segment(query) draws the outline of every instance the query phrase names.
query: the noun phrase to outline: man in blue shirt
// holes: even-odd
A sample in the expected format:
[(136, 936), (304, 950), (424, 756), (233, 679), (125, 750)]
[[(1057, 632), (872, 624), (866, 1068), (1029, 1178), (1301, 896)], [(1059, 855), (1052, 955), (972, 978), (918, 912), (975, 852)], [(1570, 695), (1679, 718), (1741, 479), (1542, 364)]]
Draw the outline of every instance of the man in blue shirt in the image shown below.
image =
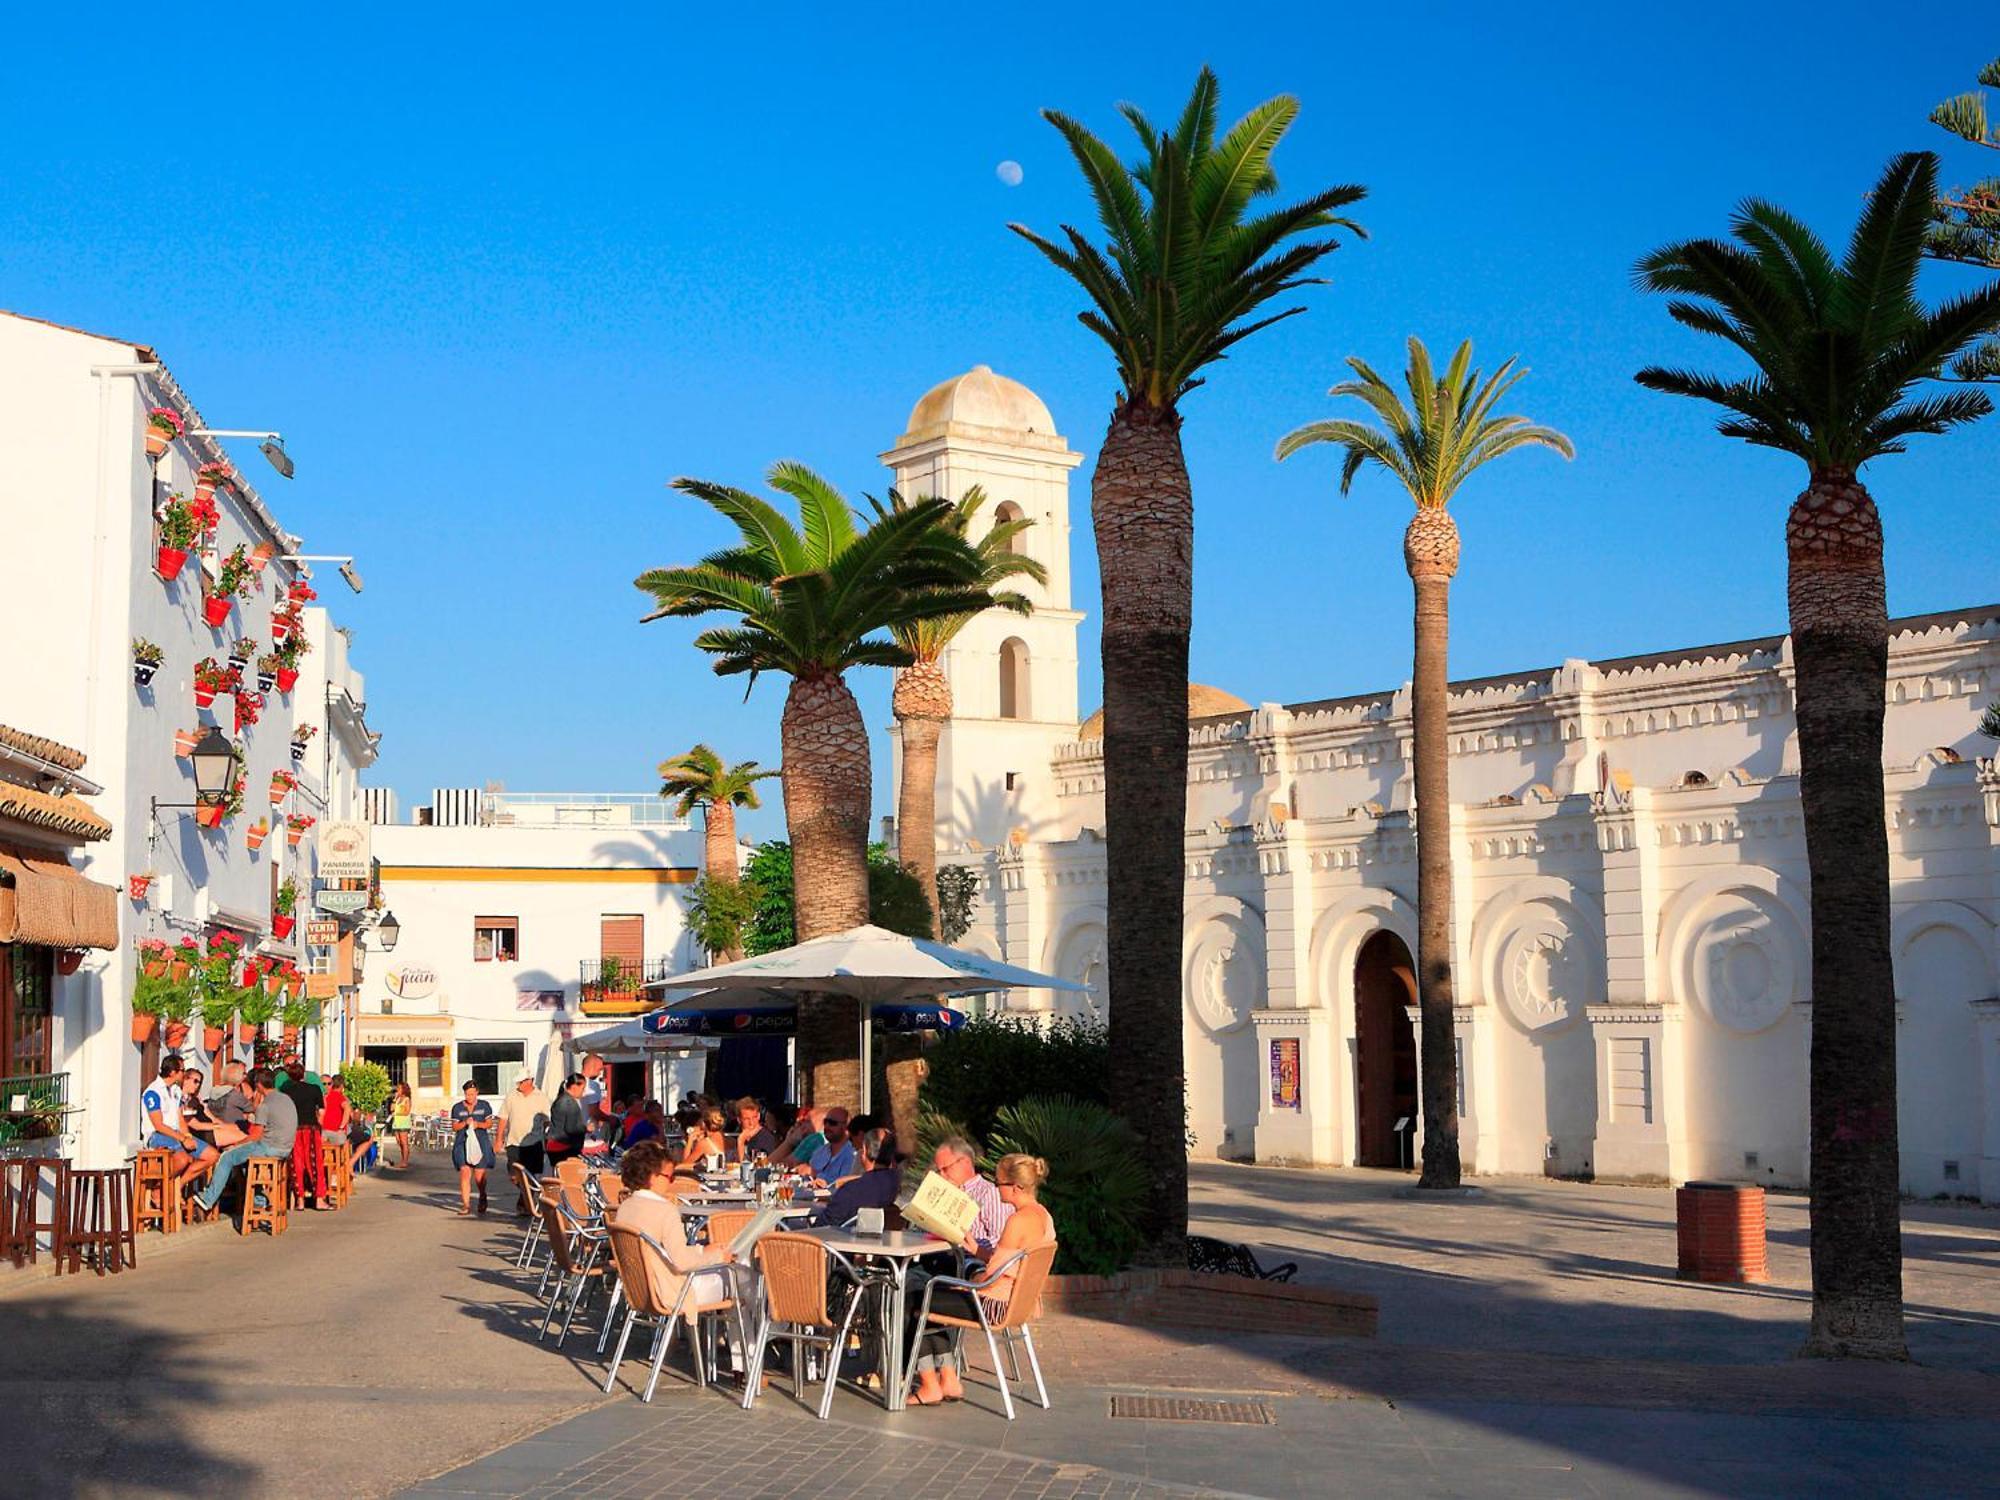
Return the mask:
[(862, 1208), (887, 1208), (894, 1203), (901, 1190), (901, 1174), (897, 1167), (893, 1134), (886, 1129), (877, 1128), (866, 1132), (858, 1143), (857, 1152), (860, 1173), (835, 1191), (829, 1200), (809, 1222), (814, 1225), (841, 1227), (852, 1221)]
[(815, 1150), (808, 1164), (809, 1174), (822, 1185), (829, 1186), (856, 1170), (856, 1154), (854, 1144), (848, 1136), (849, 1117), (845, 1109), (834, 1107), (826, 1110), (821, 1128), (824, 1139), (820, 1147)]

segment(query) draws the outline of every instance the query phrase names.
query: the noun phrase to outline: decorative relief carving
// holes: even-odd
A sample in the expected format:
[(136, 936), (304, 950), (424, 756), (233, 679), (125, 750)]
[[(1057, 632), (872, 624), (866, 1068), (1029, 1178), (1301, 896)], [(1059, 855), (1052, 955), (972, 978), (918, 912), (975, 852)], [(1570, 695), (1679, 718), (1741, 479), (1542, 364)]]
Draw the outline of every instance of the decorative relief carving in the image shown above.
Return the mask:
[(1710, 896), (1688, 919), (1690, 938), (1686, 944), (1681, 977), (1688, 993), (1716, 1023), (1740, 1034), (1755, 1034), (1782, 1022), (1794, 1003), (1805, 998), (1803, 981), (1809, 965), (1804, 932), (1788, 908), (1767, 891), (1735, 886)]
[(1602, 939), (1595, 923), (1589, 921), (1567, 900), (1551, 896), (1528, 901), (1511, 913), (1497, 945), (1492, 981), (1515, 1018), (1531, 1032), (1563, 1027), (1583, 1015), (1585, 1006), (1602, 998), (1604, 992)]
[(1237, 902), (1201, 923), (1187, 949), (1184, 989), (1199, 1019), (1211, 1032), (1229, 1032), (1243, 1026), (1265, 1002), (1265, 949), (1262, 922), (1255, 912)]

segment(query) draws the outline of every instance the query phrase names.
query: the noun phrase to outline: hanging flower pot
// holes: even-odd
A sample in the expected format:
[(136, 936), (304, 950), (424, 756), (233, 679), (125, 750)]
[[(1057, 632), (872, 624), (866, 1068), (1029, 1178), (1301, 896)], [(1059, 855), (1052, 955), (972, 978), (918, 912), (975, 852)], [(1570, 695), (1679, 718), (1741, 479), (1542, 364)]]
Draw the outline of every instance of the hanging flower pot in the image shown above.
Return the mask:
[(179, 575), (189, 555), (187, 550), (180, 548), (163, 545), (157, 551), (156, 571), (163, 581), (172, 581)]
[(225, 815), (225, 805), (219, 802), (206, 802), (198, 804), (195, 810), (196, 821), (200, 826), (211, 829), (220, 827)]
[(135, 1014), (131, 1018), (131, 1038), (134, 1043), (142, 1045), (152, 1037), (157, 1023), (157, 1017), (151, 1014)]
[(227, 1028), (223, 1026), (205, 1026), (204, 1031), (204, 1051), (213, 1056), (222, 1046), (227, 1034)]
[(187, 978), (191, 972), (191, 966), (187, 959), (177, 954), (169, 961), (168, 968), (169, 977), (178, 982)]
[(307, 745), (304, 741), (294, 740), (290, 746), (291, 758), (295, 764), (303, 764), (306, 757)]
[(135, 660), (133, 664), (135, 685), (145, 687), (150, 685), (158, 669), (158, 664), (143, 661)]
[(284, 614), (273, 615), (271, 623), (271, 637), (274, 644), (282, 644), (290, 635), (292, 628), (292, 623)]
[(272, 774), (269, 790), (271, 803), (274, 807), (280, 805), (285, 799), (298, 785), (298, 778), (291, 773), (280, 770)]
[(251, 852), (259, 851), (269, 835), (270, 829), (267, 822), (260, 820), (246, 829), (246, 844)]
[(66, 977), (78, 972), (86, 952), (81, 948), (60, 949), (56, 956), (56, 969), (58, 974)]
[(253, 573), (261, 573), (278, 551), (272, 542), (260, 542), (251, 552), (248, 559), (249, 567)]
[(163, 1035), (164, 1045), (169, 1049), (177, 1049), (184, 1045), (191, 1028), (188, 1022), (181, 1020), (170, 1020), (165, 1023)]
[(285, 983), (284, 977), (275, 971), (265, 975), (263, 981), (267, 994), (276, 995), (280, 993)]
[(298, 669), (294, 667), (281, 667), (275, 674), (276, 685), (279, 691), (289, 695), (294, 689), (300, 674)]
[(260, 693), (267, 694), (274, 690), (278, 680), (276, 672), (267, 672), (260, 669), (256, 675), (257, 688)]
[(272, 928), (273, 936), (280, 941), (288, 940), (295, 926), (296, 918), (291, 915), (274, 915), (272, 919)]
[[(150, 885), (155, 877), (149, 873), (128, 876), (128, 889), (131, 899), (136, 902), (142, 902), (146, 900)], [(164, 968), (164, 959), (160, 963)]]
[[(211, 707), (217, 694), (214, 689), (205, 687), (197, 683), (194, 692), (195, 705), (200, 709), (206, 709)], [(189, 744), (189, 753), (192, 748), (192, 743)]]
[(227, 622), (234, 602), (229, 596), (211, 594), (204, 598), (203, 611), (206, 622), (211, 628), (219, 629)]
[(212, 478), (207, 477), (205, 472), (197, 477), (194, 487), (194, 497), (197, 502), (212, 503), (216, 486)]
[(242, 1046), (251, 1046), (257, 1039), (260, 1028), (257, 1024), (240, 1020), (236, 1026), (238, 1043)]
[(184, 429), (184, 423), (178, 411), (168, 407), (155, 407), (148, 412), (148, 424), (144, 435), (145, 451), (149, 460), (156, 461), (166, 453), (174, 440), (180, 437)]
[(306, 833), (317, 821), (310, 815), (295, 813), (287, 816), (287, 839), (289, 844), (297, 848)]
[(185, 759), (191, 758), (192, 752), (199, 738), (197, 731), (193, 729), (180, 729), (175, 732), (174, 751), (176, 758)]

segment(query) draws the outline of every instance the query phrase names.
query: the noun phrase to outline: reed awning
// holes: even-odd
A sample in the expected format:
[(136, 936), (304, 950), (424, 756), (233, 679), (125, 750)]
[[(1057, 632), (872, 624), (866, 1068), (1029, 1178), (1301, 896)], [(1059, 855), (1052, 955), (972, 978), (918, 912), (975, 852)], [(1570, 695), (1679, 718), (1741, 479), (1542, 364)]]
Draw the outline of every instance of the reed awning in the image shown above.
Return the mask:
[(119, 945), (117, 889), (82, 876), (59, 852), (0, 844), (0, 942), (20, 942), (53, 947), (115, 949)]

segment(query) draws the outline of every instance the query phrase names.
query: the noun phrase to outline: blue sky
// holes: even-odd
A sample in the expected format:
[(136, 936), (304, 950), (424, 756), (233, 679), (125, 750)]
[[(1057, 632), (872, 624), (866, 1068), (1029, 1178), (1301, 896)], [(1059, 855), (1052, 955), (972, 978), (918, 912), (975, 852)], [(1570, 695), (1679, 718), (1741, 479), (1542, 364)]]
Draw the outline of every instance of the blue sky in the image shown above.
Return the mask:
[[(928, 385), (981, 361), (1036, 388), (1077, 450), (1095, 454), (1115, 382), (1108, 354), (1074, 322), (1080, 296), (1003, 227), (1091, 222), (1078, 179), (1038, 109), (1064, 108), (1124, 145), (1117, 100), (1171, 116), (1204, 60), (1218, 68), (1230, 117), (1280, 90), (1304, 104), (1277, 166), (1288, 190), (1359, 181), (1370, 241), (1340, 252), (1305, 316), (1251, 339), (1185, 406), (1198, 509), (1195, 675), (1261, 702), (1393, 686), (1408, 676), (1409, 596), (1398, 545), (1408, 502), (1374, 477), (1340, 501), (1331, 454), (1273, 463), (1275, 437), (1332, 409), (1324, 394), (1349, 352), (1397, 369), (1408, 332), (1532, 366), (1517, 406), (1576, 439), (1577, 462), (1524, 454), (1477, 477), (1456, 506), (1467, 547), (1453, 602), (1456, 676), (1782, 629), (1782, 516), (1803, 475), (1794, 461), (1715, 438), (1707, 412), (1631, 384), (1644, 362), (1721, 361), (1628, 285), (1633, 259), (1666, 239), (1721, 231), (1736, 199), (1765, 194), (1842, 240), (1873, 177), (1897, 149), (1942, 148), (1949, 178), (1979, 168), (1924, 118), (2000, 47), (1972, 6), (1914, 8), (1893, 28), (1856, 0), (1759, 6), (1754, 36), (1605, 6), (1278, 6), (1230, 28), (1211, 7), (990, 9), (766, 7), (723, 15), (677, 7), (94, 10), (85, 22), (43, 6), (12, 19), (0, 73), (0, 306), (153, 343), (215, 423), (285, 430), (300, 476), (262, 486), (312, 549), (356, 553), (368, 593), (333, 600), (354, 629), (390, 781), (410, 804), (436, 785), (501, 780), (518, 789), (649, 788), (657, 760), (697, 739), (773, 763), (785, 683), (715, 679), (688, 645), (692, 623), (642, 625), (632, 576), (720, 543), (716, 521), (664, 487), (678, 473), (749, 484), (781, 456), (813, 463), (855, 495), (887, 483), (876, 460)], [(1891, 609), (1905, 614), (1994, 599), (2000, 517), (1991, 501), (2000, 430), (1991, 423), (1870, 471), (1888, 526)], [(1073, 483), (1079, 607), (1097, 613), (1085, 460)], [(856, 675), (871, 726), (887, 724), (887, 673)], [(1086, 625), (1084, 704), (1096, 703), (1096, 637)], [(1018, 188), (995, 179), (1003, 158), (1025, 167)], [(878, 812), (892, 805), (877, 736)]]

